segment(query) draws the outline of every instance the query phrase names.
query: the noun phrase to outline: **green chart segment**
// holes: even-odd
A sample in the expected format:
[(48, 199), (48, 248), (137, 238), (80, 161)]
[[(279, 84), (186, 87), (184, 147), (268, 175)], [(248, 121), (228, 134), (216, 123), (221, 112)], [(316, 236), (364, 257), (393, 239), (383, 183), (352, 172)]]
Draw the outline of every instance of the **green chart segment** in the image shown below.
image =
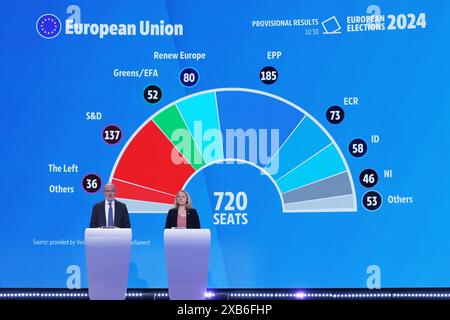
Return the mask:
[[(350, 170), (338, 146), (323, 126), (302, 109), (288, 101), (264, 92), (247, 89), (229, 88), (204, 91), (181, 99), (163, 108), (141, 125), (127, 142), (117, 159), (111, 174), (111, 181), (121, 184), (117, 196), (129, 206), (131, 212), (154, 213), (164, 212), (173, 205), (176, 192), (185, 187), (192, 176), (207, 165), (221, 162), (226, 159), (237, 159), (252, 163), (260, 168), (273, 182), (277, 188), (284, 212), (349, 212), (357, 210), (355, 190)], [(276, 150), (264, 161), (249, 154), (238, 152), (230, 156), (230, 143), (236, 144), (236, 137), (229, 132), (259, 133), (274, 130), (279, 130), (270, 138), (279, 137), (279, 143)], [(227, 165), (237, 165), (227, 161)], [(248, 151), (252, 148), (246, 145)]]
[(196, 170), (200, 169), (205, 164), (202, 156), (187, 126), (176, 105), (172, 105), (154, 118), (154, 122), (169, 139), (181, 153), (184, 157), (192, 166)]

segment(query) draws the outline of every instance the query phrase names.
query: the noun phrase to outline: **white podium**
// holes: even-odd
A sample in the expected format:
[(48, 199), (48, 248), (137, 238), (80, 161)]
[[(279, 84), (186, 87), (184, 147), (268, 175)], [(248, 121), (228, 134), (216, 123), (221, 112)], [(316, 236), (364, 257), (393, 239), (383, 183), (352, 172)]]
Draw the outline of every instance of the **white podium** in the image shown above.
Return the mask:
[(209, 258), (211, 237), (210, 229), (165, 229), (164, 234), (164, 244), (166, 259), (166, 263), (168, 278), (168, 284), (169, 298), (172, 300), (205, 300), (205, 295), (207, 287)]
[(92, 228), (85, 229), (85, 245), (87, 266), (88, 278), (88, 286), (89, 298), (92, 300), (124, 300), (126, 296), (130, 258), (130, 251), (132, 234), (131, 229), (126, 229), (116, 228), (112, 229)]

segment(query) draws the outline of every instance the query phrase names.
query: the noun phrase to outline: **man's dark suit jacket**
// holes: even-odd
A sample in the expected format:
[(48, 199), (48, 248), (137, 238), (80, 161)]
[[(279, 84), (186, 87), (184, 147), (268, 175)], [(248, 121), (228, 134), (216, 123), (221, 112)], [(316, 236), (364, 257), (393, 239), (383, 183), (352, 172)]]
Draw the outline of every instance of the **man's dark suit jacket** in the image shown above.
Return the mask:
[[(115, 199), (114, 202), (115, 209), (114, 212), (114, 226), (121, 228), (131, 228), (129, 216), (127, 208), (124, 203), (120, 202)], [(90, 228), (96, 228), (106, 226), (105, 207), (105, 200), (94, 205), (92, 212), (90, 224)]]
[[(196, 210), (192, 208), (187, 210), (187, 228), (199, 229), (200, 227), (200, 223), (198, 214)], [(177, 222), (178, 210), (175, 208), (171, 209), (170, 209), (167, 215), (165, 226), (166, 229), (169, 229), (173, 227), (177, 227)]]

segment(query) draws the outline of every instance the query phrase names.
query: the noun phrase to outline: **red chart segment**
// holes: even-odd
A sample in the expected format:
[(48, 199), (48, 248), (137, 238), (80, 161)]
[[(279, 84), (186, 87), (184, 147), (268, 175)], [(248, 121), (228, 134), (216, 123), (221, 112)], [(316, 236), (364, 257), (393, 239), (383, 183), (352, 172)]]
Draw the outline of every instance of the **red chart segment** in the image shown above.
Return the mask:
[[(112, 180), (121, 183), (117, 197), (124, 199), (133, 199), (145, 201), (169, 203), (173, 203), (174, 195), (180, 190), (184, 183), (194, 171), (191, 165), (185, 161), (179, 164), (172, 160), (172, 153), (177, 153), (176, 160), (184, 159), (180, 153), (175, 149), (171, 141), (165, 136), (154, 122), (150, 121), (142, 128), (130, 142), (121, 156), (113, 173)], [(137, 189), (143, 189), (137, 193)]]

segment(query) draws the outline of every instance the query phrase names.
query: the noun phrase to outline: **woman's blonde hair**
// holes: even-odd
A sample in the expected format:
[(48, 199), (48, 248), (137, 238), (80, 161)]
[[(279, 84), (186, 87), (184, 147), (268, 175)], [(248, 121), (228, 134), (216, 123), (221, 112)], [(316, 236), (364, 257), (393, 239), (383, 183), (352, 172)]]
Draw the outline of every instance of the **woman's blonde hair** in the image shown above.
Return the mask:
[(178, 209), (179, 207), (178, 201), (177, 200), (178, 194), (182, 193), (180, 192), (184, 193), (187, 199), (186, 204), (186, 209), (192, 209), (192, 204), (191, 199), (187, 191), (183, 190), (180, 190), (177, 194), (176, 198), (175, 196), (174, 208)]

